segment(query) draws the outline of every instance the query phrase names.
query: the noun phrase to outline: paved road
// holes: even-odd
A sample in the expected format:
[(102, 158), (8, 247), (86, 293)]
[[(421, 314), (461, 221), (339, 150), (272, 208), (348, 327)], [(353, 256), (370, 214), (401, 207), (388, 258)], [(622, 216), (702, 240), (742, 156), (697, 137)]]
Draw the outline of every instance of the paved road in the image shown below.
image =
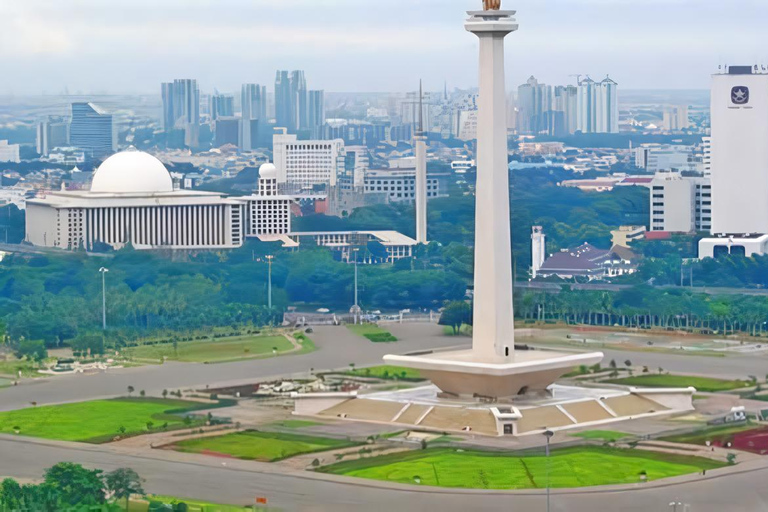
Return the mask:
[[(605, 354), (604, 365), (614, 358), (620, 367), (628, 359), (636, 366), (647, 365), (652, 372), (660, 367), (668, 371), (692, 374), (701, 374), (715, 377), (744, 379), (750, 374), (762, 379), (768, 372), (768, 357), (760, 355), (730, 355), (723, 357), (700, 356), (694, 355), (680, 355), (656, 352), (640, 352), (604, 349), (593, 347), (584, 350), (592, 350), (601, 351)], [(442, 335), (442, 328), (438, 326), (429, 324), (400, 324), (386, 327), (400, 339), (418, 338), (427, 344), (436, 345), (447, 338)], [(536, 346), (535, 339), (527, 338), (518, 338), (517, 343), (529, 343)], [(456, 344), (465, 343), (471, 343), (468, 337), (455, 338)], [(568, 350), (577, 350), (575, 347)]]
[[(0, 410), (10, 410), (29, 406), (32, 400), (41, 405), (124, 395), (129, 385), (153, 395), (159, 393), (164, 389), (171, 389), (242, 382), (252, 382), (256, 379), (306, 373), (312, 368), (319, 370), (347, 367), (350, 362), (359, 366), (381, 364), (383, 356), (391, 352), (402, 353), (458, 344), (457, 340), (445, 337), (425, 337), (414, 336), (394, 344), (373, 343), (352, 333), (345, 327), (317, 327), (311, 336), (319, 350), (308, 354), (217, 364), (168, 363), (164, 364), (113, 370), (104, 373), (72, 375), (22, 381), (21, 385), (0, 391)], [(458, 343), (467, 342), (459, 339)]]
[[(21, 478), (40, 478), (44, 469), (60, 461), (71, 461), (108, 471), (121, 467), (133, 467), (146, 481), (145, 489), (150, 492), (238, 504), (252, 503), (255, 496), (268, 497), (269, 505), (285, 510), (339, 511), (376, 510), (418, 511), (429, 510), (452, 511), (483, 511), (500, 510), (527, 511), (545, 510), (545, 497), (541, 491), (493, 492), (422, 488), (401, 485), (381, 486), (377, 482), (292, 471), (278, 474), (276, 467), (268, 464), (231, 460), (169, 452), (157, 452), (138, 456), (119, 452), (108, 446), (88, 446), (40, 441), (23, 442), (17, 438), (0, 435), (0, 475), (11, 475)], [(691, 504), (690, 512), (751, 512), (768, 510), (768, 486), (764, 485), (768, 472), (768, 464), (761, 458), (754, 466), (739, 468), (740, 473), (730, 473), (726, 470), (712, 471), (705, 477), (695, 475), (657, 484), (651, 483), (618, 490), (609, 488), (568, 491), (553, 490), (551, 509), (556, 512), (622, 511), (627, 512), (669, 511), (669, 502), (676, 501)]]
[[(399, 353), (469, 344), (471, 340), (463, 337), (455, 338), (442, 336), (442, 327), (432, 324), (387, 324), (388, 329), (401, 340), (395, 344), (375, 344), (355, 335), (343, 327), (318, 327), (312, 336), (318, 348), (315, 352), (307, 354), (220, 364), (167, 363), (162, 365), (112, 370), (105, 373), (66, 376), (22, 381), (21, 385), (0, 391), (0, 411), (28, 407), (33, 400), (41, 405), (124, 395), (129, 385), (152, 394), (158, 394), (164, 389), (170, 389), (249, 382), (257, 379), (307, 373), (310, 368), (321, 369), (345, 368), (351, 362), (359, 366), (381, 364), (383, 355), (394, 352)], [(661, 367), (668, 371), (716, 376), (727, 378), (744, 378), (749, 375), (764, 376), (768, 371), (768, 359), (760, 356), (738, 356), (716, 357), (608, 350), (604, 350), (606, 362), (615, 359), (618, 363), (630, 358), (634, 365), (646, 365), (653, 370)]]

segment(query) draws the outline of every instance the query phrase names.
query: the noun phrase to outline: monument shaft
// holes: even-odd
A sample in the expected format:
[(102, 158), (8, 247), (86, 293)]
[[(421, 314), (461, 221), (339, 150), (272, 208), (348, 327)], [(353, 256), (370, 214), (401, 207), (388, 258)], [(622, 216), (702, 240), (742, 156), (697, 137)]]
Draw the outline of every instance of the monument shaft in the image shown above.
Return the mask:
[(504, 61), (504, 37), (518, 28), (511, 16), (514, 11), (481, 11), (468, 13), (472, 16), (465, 24), (466, 29), (478, 36), (480, 44), (479, 61), (479, 97), (477, 139), (477, 164), (473, 328), (473, 351), (484, 357), (513, 356), (514, 346), (513, 292), (507, 144), (506, 99)]

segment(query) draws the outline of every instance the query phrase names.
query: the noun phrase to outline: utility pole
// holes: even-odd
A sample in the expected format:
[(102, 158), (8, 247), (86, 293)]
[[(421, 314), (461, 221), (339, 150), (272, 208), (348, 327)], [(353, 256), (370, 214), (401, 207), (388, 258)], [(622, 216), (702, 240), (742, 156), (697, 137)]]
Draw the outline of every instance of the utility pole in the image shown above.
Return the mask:
[(555, 433), (547, 429), (544, 433), (546, 440), (546, 449), (545, 453), (546, 459), (546, 502), (547, 512), (550, 512), (550, 462), (549, 458), (550, 452), (550, 439)]
[(273, 255), (265, 255), (268, 263), (268, 309), (272, 310), (272, 280), (271, 276), (272, 272), (272, 261), (274, 257)]
[(354, 255), (354, 312), (354, 323), (357, 324), (358, 322), (359, 311), (358, 298), (358, 254), (359, 248), (353, 248), (352, 251)]
[(103, 330), (106, 331), (106, 305), (105, 282), (105, 275), (109, 270), (102, 266), (99, 270), (102, 276), (102, 318)]

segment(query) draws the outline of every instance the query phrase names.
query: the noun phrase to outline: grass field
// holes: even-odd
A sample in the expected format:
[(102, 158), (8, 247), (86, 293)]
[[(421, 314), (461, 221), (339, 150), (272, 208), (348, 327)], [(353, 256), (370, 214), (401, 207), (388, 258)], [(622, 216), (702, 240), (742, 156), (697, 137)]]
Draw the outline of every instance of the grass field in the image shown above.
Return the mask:
[(20, 370), (23, 376), (32, 376), (37, 374), (37, 370), (31, 362), (24, 360), (17, 360), (0, 360), (0, 375), (5, 375), (9, 377), (18, 378), (18, 373)]
[(709, 392), (716, 392), (733, 390), (751, 386), (750, 382), (738, 380), (723, 380), (704, 377), (700, 377), (676, 375), (652, 375), (641, 375), (603, 381), (608, 383), (643, 387), (683, 387), (694, 386), (698, 391)]
[[(546, 487), (546, 461), (543, 454), (521, 456), (473, 451), (458, 452), (452, 449), (438, 448), (385, 455), (343, 462), (321, 468), (321, 472), (402, 483), (416, 483), (416, 476), (422, 485), (461, 488), (498, 489), (521, 489)], [(656, 480), (720, 467), (725, 465), (705, 458), (672, 455), (638, 450), (623, 450), (598, 447), (580, 447), (552, 451), (550, 458), (550, 486), (560, 488), (565, 488), (640, 482), (640, 472), (645, 472), (648, 480)]]
[(389, 332), (381, 328), (374, 324), (365, 324), (355, 325), (347, 324), (347, 328), (357, 335), (362, 336), (373, 342), (394, 342), (398, 341), (396, 337)]
[(177, 442), (174, 446), (177, 451), (197, 453), (220, 454), (246, 460), (255, 460), (271, 462), (300, 454), (323, 451), (357, 445), (357, 443), (341, 440), (303, 435), (253, 431), (246, 431), (221, 436), (187, 440)]
[(0, 433), (13, 433), (18, 426), (20, 435), (67, 441), (96, 442), (105, 442), (118, 435), (121, 427), (125, 428), (126, 434), (145, 431), (150, 420), (157, 429), (167, 422), (169, 427), (183, 423), (183, 416), (166, 412), (200, 407), (198, 403), (180, 400), (146, 398), (104, 400), (49, 406), (44, 406), (0, 413)]
[(571, 434), (572, 436), (590, 440), (599, 440), (611, 442), (614, 442), (622, 438), (631, 437), (631, 434), (624, 433), (624, 432), (608, 430), (589, 430), (587, 431)]
[(716, 441), (723, 443), (731, 440), (733, 435), (742, 432), (754, 429), (756, 425), (749, 423), (745, 424), (707, 427), (697, 431), (689, 433), (662, 437), (661, 440), (671, 442), (690, 444), (705, 445), (707, 440), (711, 442)]
[[(188, 512), (242, 512), (266, 510), (260, 506), (255, 509), (251, 506), (245, 507), (212, 503), (198, 500), (193, 500), (168, 496), (152, 495), (148, 495), (144, 500), (130, 500), (127, 512), (148, 512), (150, 503), (174, 504), (181, 503), (186, 503)], [(124, 500), (120, 500), (118, 503), (124, 506)]]
[(372, 367), (356, 369), (345, 372), (346, 375), (362, 377), (369, 377), (385, 379), (393, 379), (398, 378), (419, 380), (423, 378), (418, 370), (390, 365), (381, 365)]
[(284, 336), (248, 336), (231, 337), (205, 341), (179, 342), (176, 348), (170, 343), (132, 347), (125, 350), (126, 355), (136, 359), (157, 360), (166, 359), (184, 362), (220, 362), (248, 358), (271, 356), (275, 347), (279, 353), (290, 351), (294, 347)]

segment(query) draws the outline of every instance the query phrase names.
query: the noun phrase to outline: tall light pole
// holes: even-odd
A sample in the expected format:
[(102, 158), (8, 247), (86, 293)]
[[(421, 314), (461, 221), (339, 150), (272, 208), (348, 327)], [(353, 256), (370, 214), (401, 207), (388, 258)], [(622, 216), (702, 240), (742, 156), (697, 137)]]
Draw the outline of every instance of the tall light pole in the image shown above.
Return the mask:
[(359, 248), (353, 248), (352, 251), (354, 255), (354, 312), (354, 323), (357, 324), (358, 322), (359, 307), (358, 304), (358, 254)]
[(549, 430), (545, 430), (544, 435), (546, 439), (546, 449), (545, 453), (546, 459), (546, 500), (547, 512), (551, 511), (550, 510), (550, 463), (549, 459), (550, 451), (550, 439), (555, 433)]
[(102, 276), (102, 322), (103, 330), (106, 331), (106, 303), (105, 282), (105, 278), (106, 274), (109, 270), (102, 266), (99, 270)]
[(265, 255), (268, 263), (268, 309), (272, 310), (272, 281), (271, 277), (272, 261), (274, 257), (273, 255)]

